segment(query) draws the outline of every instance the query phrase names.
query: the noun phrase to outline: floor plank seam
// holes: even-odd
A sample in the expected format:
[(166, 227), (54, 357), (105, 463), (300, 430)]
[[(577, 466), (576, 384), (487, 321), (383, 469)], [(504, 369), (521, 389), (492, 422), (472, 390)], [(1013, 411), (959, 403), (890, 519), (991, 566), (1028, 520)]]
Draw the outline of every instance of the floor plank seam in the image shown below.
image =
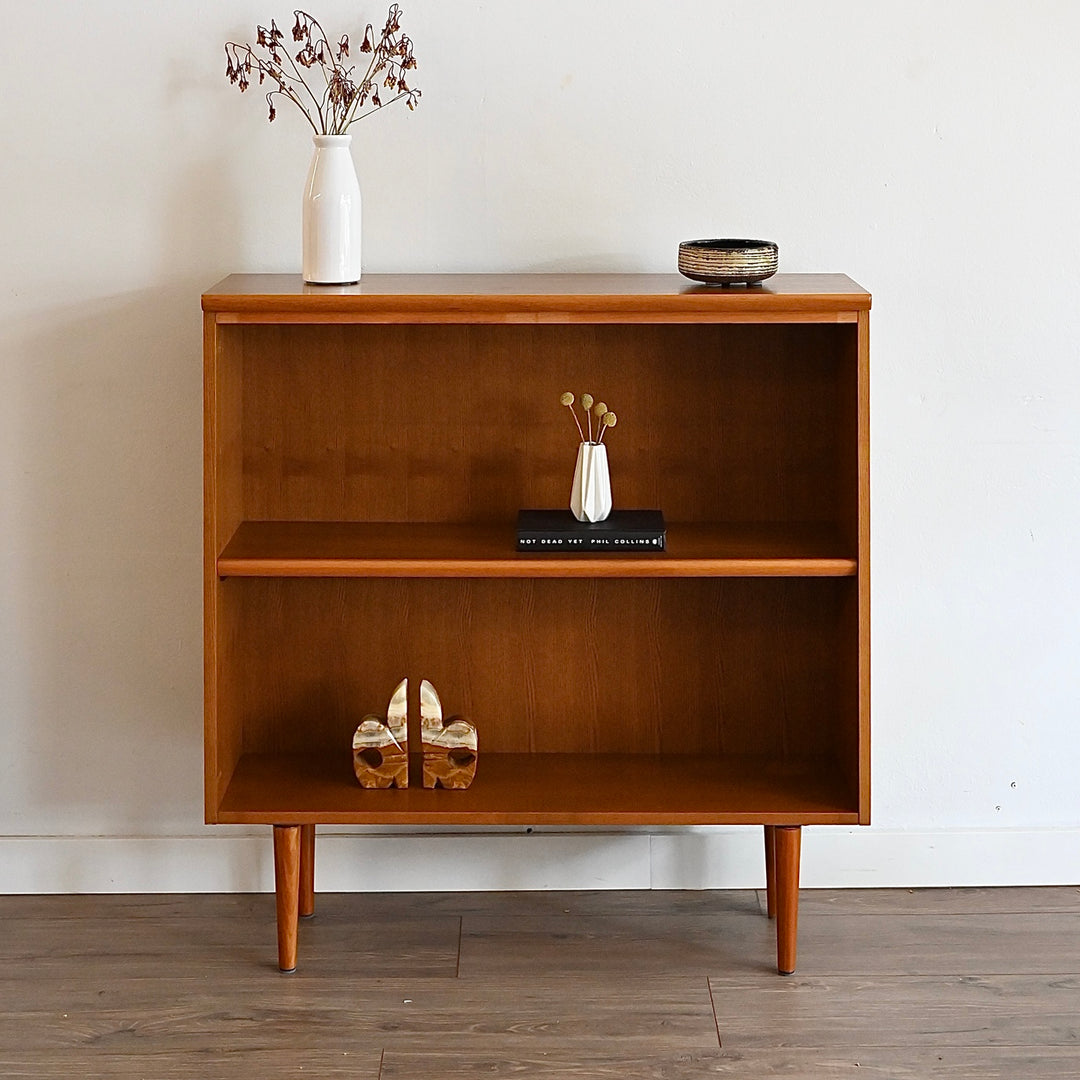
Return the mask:
[[(934, 971), (912, 972), (892, 972), (885, 970), (870, 970), (857, 974), (846, 972), (832, 972), (820, 969), (811, 971), (797, 971), (795, 975), (806, 979), (827, 978), (832, 980), (839, 979), (921, 979), (954, 977), (960, 979), (1004, 978), (1023, 977), (1072, 978), (1080, 977), (1080, 972), (1071, 970), (1065, 971), (1038, 969), (1029, 970), (1015, 969), (1007, 971), (972, 971), (954, 972)], [(740, 977), (730, 976), (734, 980)]]
[(721, 1036), (718, 1016), (713, 995), (711, 978), (706, 977), (706, 984), (709, 995), (710, 1004), (716, 1029), (718, 1046), (723, 1049), (723, 1041)]
[(455, 979), (460, 978), (461, 953), (463, 934), (463, 926), (464, 916), (458, 916), (459, 927), (456, 956), (455, 973)]
[(788, 1051), (834, 1053), (854, 1053), (870, 1051), (892, 1051), (936, 1053), (943, 1050), (956, 1051), (972, 1051), (989, 1054), (1001, 1051), (1053, 1050), (1076, 1049), (1076, 1044), (1072, 1042), (1036, 1042), (990, 1043), (963, 1042), (955, 1043), (888, 1043), (848, 1042), (837, 1040), (825, 1043), (804, 1043), (793, 1040), (786, 1040), (775, 1044), (754, 1044), (742, 1047), (730, 1046), (725, 1048), (727, 1053), (733, 1055), (752, 1053), (780, 1053)]
[[(862, 981), (884, 979), (892, 980), (905, 979), (937, 979), (954, 978), (958, 979), (1017, 978), (1080, 978), (1080, 971), (1066, 970), (1062, 971), (1041, 969), (1033, 970), (979, 971), (946, 972), (942, 971), (914, 972), (892, 972), (885, 970), (868, 970), (860, 973), (842, 972), (831, 972), (827, 969), (805, 970), (799, 969), (790, 977), (785, 977), (785, 985), (796, 985), (801, 981), (818, 979)], [(750, 976), (741, 974), (707, 976), (711, 981), (745, 983)], [(756, 974), (770, 977), (774, 972), (764, 971)]]
[(1022, 909), (1001, 911), (996, 909), (987, 910), (935, 912), (931, 913), (906, 911), (896, 913), (876, 911), (846, 911), (816, 910), (807, 913), (807, 917), (814, 918), (878, 918), (883, 919), (897, 917), (924, 917), (928, 914), (934, 918), (968, 918), (1058, 915), (1080, 915), (1080, 910), (1073, 908), (1052, 908), (1050, 909)]

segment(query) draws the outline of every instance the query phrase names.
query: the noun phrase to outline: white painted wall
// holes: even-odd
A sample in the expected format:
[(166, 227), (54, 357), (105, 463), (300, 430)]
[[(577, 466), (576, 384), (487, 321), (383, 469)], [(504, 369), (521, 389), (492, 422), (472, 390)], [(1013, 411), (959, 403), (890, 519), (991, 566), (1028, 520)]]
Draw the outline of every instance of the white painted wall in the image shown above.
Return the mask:
[[(423, 108), (388, 112), (362, 125), (354, 148), (365, 196), (366, 267), (371, 271), (670, 270), (680, 238), (748, 234), (777, 239), (784, 271), (846, 271), (873, 292), (874, 820), (870, 830), (810, 830), (803, 865), (808, 885), (1080, 881), (1080, 576), (1073, 537), (1080, 529), (1080, 250), (1079, 7), (1067, 0), (818, 0), (545, 1), (405, 0), (405, 24), (416, 41)], [(0, 0), (7, 41), (0, 74), (0, 711), (0, 890), (255, 889), (269, 883), (266, 838), (201, 825), (200, 291), (228, 272), (299, 268), (299, 194), (310, 151), (302, 121), (284, 111), (271, 129), (253, 91), (244, 100), (224, 81), (220, 42), (291, 8), (259, 1), (38, 0)], [(390, 839), (336, 835), (322, 846), (319, 887), (558, 887), (746, 885), (761, 881), (758, 830)], [(328, 28), (355, 28), (356, 0), (319, 0)]]

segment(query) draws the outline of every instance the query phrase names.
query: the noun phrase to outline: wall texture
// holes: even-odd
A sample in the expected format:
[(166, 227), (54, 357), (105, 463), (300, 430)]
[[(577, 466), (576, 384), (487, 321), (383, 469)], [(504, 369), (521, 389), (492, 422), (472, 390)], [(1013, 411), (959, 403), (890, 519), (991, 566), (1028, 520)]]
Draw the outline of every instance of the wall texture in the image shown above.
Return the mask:
[[(648, 271), (672, 269), (677, 240), (700, 235), (760, 235), (778, 240), (784, 271), (845, 271), (872, 291), (874, 828), (810, 832), (804, 862), (807, 885), (1080, 881), (1080, 578), (1073, 539), (1080, 529), (1080, 373), (1076, 300), (1080, 286), (1078, 7), (1066, 0), (738, 2), (731, 0), (547, 0), (404, 0), (425, 99), (415, 115), (398, 107), (361, 124), (353, 144), (365, 197), (365, 267), (371, 271)], [(0, 890), (249, 889), (269, 883), (266, 837), (201, 825), (200, 291), (232, 270), (289, 271), (299, 268), (299, 195), (311, 148), (302, 120), (283, 109), (271, 128), (255, 90), (242, 97), (225, 82), (221, 42), (291, 10), (250, 1), (42, 0), (31, 8), (0, 0), (8, 46), (0, 71), (0, 236)], [(554, 834), (475, 836), (337, 834), (322, 847), (320, 888), (461, 888), (748, 885), (761, 881), (757, 830), (700, 830), (686, 833)], [(354, 0), (319, 0), (317, 12), (330, 29), (358, 29)]]

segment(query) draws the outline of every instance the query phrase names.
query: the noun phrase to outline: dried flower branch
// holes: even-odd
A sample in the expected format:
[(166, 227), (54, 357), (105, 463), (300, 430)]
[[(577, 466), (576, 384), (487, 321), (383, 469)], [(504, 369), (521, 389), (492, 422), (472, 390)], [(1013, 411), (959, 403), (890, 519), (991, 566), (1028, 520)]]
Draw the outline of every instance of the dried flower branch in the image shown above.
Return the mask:
[[(260, 86), (269, 81), (274, 88), (265, 94), (271, 123), (277, 115), (274, 97), (284, 97), (299, 108), (316, 134), (345, 134), (352, 124), (403, 98), (411, 111), (419, 102), (421, 91), (408, 85), (405, 73), (416, 68), (412, 40), (400, 30), (401, 8), (395, 3), (390, 6), (385, 24), (377, 40), (371, 24), (367, 24), (359, 53), (371, 55), (365, 72), (357, 78), (355, 66), (346, 66), (351, 47), (349, 37), (343, 34), (333, 46), (318, 20), (303, 10), (295, 10), (291, 37), (300, 49), (293, 55), (275, 21), (269, 27), (257, 26), (256, 46), (227, 42), (224, 47), (227, 59), (226, 77), (243, 92), (257, 76)], [(394, 95), (383, 102), (379, 89), (391, 90)]]
[(570, 410), (582, 442), (594, 443), (592, 425), (593, 415), (597, 419), (595, 444), (600, 445), (608, 428), (615, 426), (617, 421), (616, 414), (609, 410), (605, 402), (596, 402), (591, 394), (581, 394), (580, 402), (588, 421), (588, 440), (574, 409), (575, 395), (568, 391), (560, 395), (560, 404)]

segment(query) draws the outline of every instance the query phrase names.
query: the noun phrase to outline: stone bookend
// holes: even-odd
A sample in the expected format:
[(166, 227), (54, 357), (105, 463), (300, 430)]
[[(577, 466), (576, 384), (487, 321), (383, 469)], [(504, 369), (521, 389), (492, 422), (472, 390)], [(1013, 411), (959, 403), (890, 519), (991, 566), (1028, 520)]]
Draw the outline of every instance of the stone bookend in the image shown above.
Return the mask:
[(420, 690), (422, 746), (423, 750), (423, 784), (425, 788), (467, 789), (475, 778), (477, 759), (477, 734), (474, 725), (461, 717), (452, 717), (444, 723), (442, 705), (437, 693), (430, 681), (422, 680)]
[(363, 718), (353, 737), (353, 764), (356, 777), (362, 787), (373, 789), (396, 787), (400, 789), (408, 787), (408, 738), (407, 705), (408, 683), (407, 677), (399, 683), (390, 700), (385, 720), (371, 714)]

